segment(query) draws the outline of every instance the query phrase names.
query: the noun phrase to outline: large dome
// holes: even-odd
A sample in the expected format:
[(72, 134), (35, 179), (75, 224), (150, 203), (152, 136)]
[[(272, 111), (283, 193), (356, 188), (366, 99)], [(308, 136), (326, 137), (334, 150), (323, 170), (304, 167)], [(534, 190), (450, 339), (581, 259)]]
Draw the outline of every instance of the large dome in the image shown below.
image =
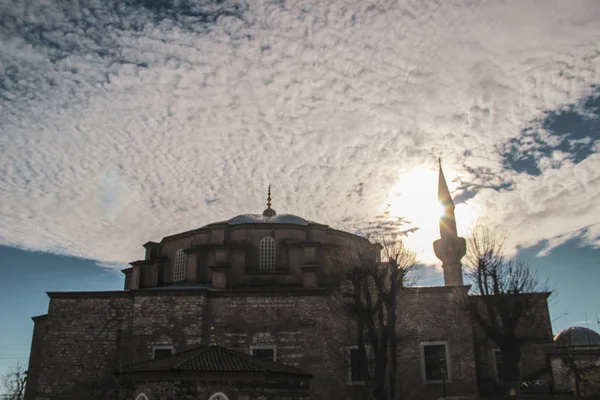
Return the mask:
[(270, 216), (266, 216), (263, 214), (242, 214), (225, 221), (228, 225), (251, 224), (284, 224), (303, 225), (307, 225), (311, 222), (301, 217), (291, 214), (283, 214)]
[(558, 346), (568, 347), (569, 346), (600, 346), (600, 334), (588, 328), (575, 326), (565, 329), (555, 336), (554, 343)]
[(238, 215), (226, 221), (223, 221), (217, 224), (225, 223), (229, 225), (258, 224), (283, 224), (300, 225), (304, 226), (315, 223), (298, 216), (291, 214), (282, 214), (278, 215), (272, 207), (271, 188), (269, 184), (267, 199), (267, 207), (262, 214), (244, 214)]

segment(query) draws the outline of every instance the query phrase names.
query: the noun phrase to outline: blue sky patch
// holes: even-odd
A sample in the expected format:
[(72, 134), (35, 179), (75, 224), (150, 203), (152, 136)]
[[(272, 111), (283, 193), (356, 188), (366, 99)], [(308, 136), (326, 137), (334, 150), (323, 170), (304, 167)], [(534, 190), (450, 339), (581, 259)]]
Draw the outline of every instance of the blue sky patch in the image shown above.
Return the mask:
[(552, 157), (554, 152), (566, 153), (566, 158), (575, 163), (579, 163), (590, 155), (594, 153), (593, 148), (600, 137), (600, 87), (595, 86), (593, 93), (577, 104), (573, 104), (562, 110), (547, 111), (542, 119), (533, 121), (531, 125), (523, 129), (521, 137), (512, 139), (505, 148), (504, 159), (505, 166), (519, 173), (525, 173), (531, 175), (540, 175), (541, 171), (538, 163), (541, 158)]

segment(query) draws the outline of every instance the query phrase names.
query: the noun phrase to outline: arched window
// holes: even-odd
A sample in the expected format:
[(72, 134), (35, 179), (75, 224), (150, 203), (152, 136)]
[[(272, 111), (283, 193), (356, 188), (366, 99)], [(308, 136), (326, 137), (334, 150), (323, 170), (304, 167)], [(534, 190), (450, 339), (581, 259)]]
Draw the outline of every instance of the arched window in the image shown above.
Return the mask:
[(182, 248), (176, 252), (174, 261), (173, 278), (174, 282), (185, 280), (186, 264), (186, 254)]
[(264, 272), (275, 271), (276, 249), (276, 244), (275, 240), (271, 237), (264, 237), (260, 243), (260, 262), (259, 271)]
[(143, 393), (139, 394), (135, 399), (136, 400), (149, 400), (147, 396)]
[(229, 400), (227, 396), (224, 393), (220, 392), (216, 392), (218, 393), (214, 393), (209, 399), (210, 400)]

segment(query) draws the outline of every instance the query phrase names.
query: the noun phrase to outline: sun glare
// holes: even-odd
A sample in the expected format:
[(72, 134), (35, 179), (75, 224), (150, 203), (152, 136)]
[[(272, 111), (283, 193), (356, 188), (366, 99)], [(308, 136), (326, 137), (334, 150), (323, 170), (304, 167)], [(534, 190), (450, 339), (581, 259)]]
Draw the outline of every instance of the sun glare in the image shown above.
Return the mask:
[[(410, 227), (417, 227), (418, 231), (409, 235), (406, 240), (407, 246), (416, 252), (420, 262), (431, 264), (439, 263), (433, 252), (432, 243), (439, 238), (439, 219), (443, 214), (443, 207), (437, 200), (438, 177), (438, 169), (419, 167), (401, 176), (394, 186), (386, 202), (386, 207), (391, 218), (404, 217), (411, 222)], [(476, 212), (465, 204), (458, 204), (455, 210), (459, 234), (464, 235), (475, 220)], [(455, 174), (449, 166), (444, 169), (449, 188), (452, 193), (456, 189), (456, 185), (451, 181)]]

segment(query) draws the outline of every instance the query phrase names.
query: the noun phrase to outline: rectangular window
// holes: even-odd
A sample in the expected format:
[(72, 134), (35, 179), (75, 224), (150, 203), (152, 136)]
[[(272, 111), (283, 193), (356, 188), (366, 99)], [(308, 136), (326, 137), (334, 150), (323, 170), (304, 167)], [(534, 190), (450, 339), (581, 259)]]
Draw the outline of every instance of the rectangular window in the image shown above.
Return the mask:
[(449, 382), (451, 377), (450, 372), (450, 367), (448, 357), (448, 351), (447, 342), (426, 342), (421, 344), (422, 372), (424, 383), (439, 383), (444, 381)]
[(508, 381), (506, 368), (502, 351), (499, 349), (494, 349), (493, 352), (495, 371), (496, 369), (496, 376), (497, 382), (504, 382)]
[(250, 354), (255, 357), (264, 360), (275, 362), (276, 360), (276, 346), (250, 346)]
[(152, 350), (152, 358), (156, 360), (162, 359), (170, 357), (173, 353), (173, 346), (154, 346)]
[(183, 249), (179, 249), (175, 254), (173, 265), (173, 281), (176, 282), (180, 281), (185, 280), (186, 274), (187, 259), (187, 255)]
[(363, 363), (368, 363), (367, 367), (368, 371), (372, 371), (373, 356), (369, 346), (365, 346), (366, 359), (361, 358), (361, 353), (358, 346), (354, 345), (347, 348), (348, 354), (348, 384), (355, 385), (364, 384), (368, 377), (364, 376), (365, 371), (364, 370)]
[(271, 237), (264, 237), (260, 243), (260, 263), (259, 270), (262, 272), (271, 272), (275, 271), (276, 259), (276, 244), (275, 240)]

